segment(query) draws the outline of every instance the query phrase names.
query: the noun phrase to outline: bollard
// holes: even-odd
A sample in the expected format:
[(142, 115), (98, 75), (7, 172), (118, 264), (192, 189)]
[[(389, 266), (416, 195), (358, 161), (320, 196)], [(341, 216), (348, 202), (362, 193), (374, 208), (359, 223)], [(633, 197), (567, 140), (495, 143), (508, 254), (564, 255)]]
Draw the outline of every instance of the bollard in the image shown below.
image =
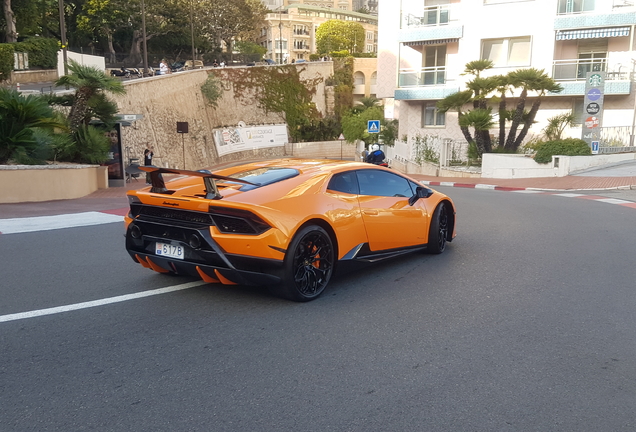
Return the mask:
[(20, 82), (16, 83), (16, 87), (18, 92), (20, 92), (20, 83), (18, 83)]

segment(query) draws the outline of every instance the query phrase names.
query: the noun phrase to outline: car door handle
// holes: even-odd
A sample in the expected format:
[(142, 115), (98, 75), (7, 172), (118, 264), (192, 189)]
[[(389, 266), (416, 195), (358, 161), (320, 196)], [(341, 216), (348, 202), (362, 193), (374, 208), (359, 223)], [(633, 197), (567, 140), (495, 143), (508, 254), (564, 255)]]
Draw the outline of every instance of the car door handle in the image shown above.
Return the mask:
[(367, 215), (377, 215), (379, 214), (378, 210), (373, 210), (366, 209), (362, 211), (364, 212), (363, 213)]

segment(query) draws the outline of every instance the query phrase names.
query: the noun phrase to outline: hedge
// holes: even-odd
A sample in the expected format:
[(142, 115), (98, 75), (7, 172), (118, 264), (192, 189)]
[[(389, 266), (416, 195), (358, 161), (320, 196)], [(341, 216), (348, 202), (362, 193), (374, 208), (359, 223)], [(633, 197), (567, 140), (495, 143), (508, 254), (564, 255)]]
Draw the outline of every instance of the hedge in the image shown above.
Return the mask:
[(588, 144), (584, 141), (580, 139), (568, 138), (567, 139), (548, 141), (536, 144), (534, 147), (536, 152), (534, 159), (537, 163), (551, 163), (553, 155), (576, 156), (579, 155), (591, 155), (591, 150)]
[(3, 81), (9, 80), (14, 66), (14, 50), (12, 45), (4, 43), (0, 45), (0, 82)]
[(12, 43), (15, 52), (27, 52), (28, 54), (29, 68), (54, 69), (57, 67), (57, 54), (60, 48), (57, 39), (34, 37), (21, 42)]

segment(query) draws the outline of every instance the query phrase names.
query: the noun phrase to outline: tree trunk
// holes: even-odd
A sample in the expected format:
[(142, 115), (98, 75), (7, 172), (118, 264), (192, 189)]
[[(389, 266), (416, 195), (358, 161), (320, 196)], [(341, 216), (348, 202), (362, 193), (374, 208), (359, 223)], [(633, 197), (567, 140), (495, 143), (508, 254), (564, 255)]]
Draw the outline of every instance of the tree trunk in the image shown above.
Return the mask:
[(505, 149), (513, 149), (516, 136), (516, 132), (518, 128), (519, 124), (521, 124), (523, 118), (523, 114), (527, 95), (527, 89), (523, 88), (520, 98), (513, 116), (511, 127), (505, 144)]
[(79, 127), (83, 124), (86, 116), (88, 101), (90, 97), (90, 91), (84, 91), (79, 88), (76, 93), (74, 101), (69, 114), (70, 127), (73, 132), (77, 131)]
[(108, 43), (109, 59), (109, 63), (112, 64), (116, 63), (116, 53), (113, 44), (112, 32), (108, 31)]
[(11, 0), (3, 0), (3, 6), (4, 14), (6, 25), (5, 38), (7, 43), (17, 42), (17, 38), (16, 21), (15, 16), (11, 6)]
[(134, 67), (140, 65), (142, 61), (141, 48), (141, 44), (143, 40), (142, 32), (139, 30), (134, 30), (133, 33), (131, 48), (128, 57), (124, 61), (124, 66), (129, 66)]
[(506, 97), (505, 92), (502, 93), (499, 105), (499, 139), (498, 146), (502, 149), (505, 145), (505, 138), (506, 138), (505, 134), (506, 116)]
[[(468, 127), (464, 127), (460, 126), (460, 128), (464, 136), (468, 143), (473, 142), (474, 140), (470, 133), (470, 131)], [(463, 114), (460, 112), (458, 112), (458, 119), (462, 117)]]
[(519, 148), (527, 134), (531, 125), (535, 122), (534, 121), (542, 100), (538, 99), (534, 102), (527, 119), (519, 135), (514, 143), (514, 149), (515, 151)]

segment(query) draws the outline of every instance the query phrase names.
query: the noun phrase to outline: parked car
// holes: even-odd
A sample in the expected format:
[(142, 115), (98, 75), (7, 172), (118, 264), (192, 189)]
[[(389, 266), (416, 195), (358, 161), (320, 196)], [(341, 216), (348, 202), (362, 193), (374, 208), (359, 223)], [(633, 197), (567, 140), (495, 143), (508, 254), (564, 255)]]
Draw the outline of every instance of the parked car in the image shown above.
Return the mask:
[[(138, 172), (150, 172), (152, 187), (127, 192), (131, 210), (125, 218), (127, 251), (134, 261), (157, 272), (194, 276), (212, 283), (268, 286), (274, 294), (295, 301), (314, 300), (324, 291), (336, 266), (350, 262), (371, 263), (402, 255), (407, 252), (422, 250), (437, 254), (442, 253), (455, 236), (455, 207), (450, 198), (390, 169), (359, 162), (293, 159), (280, 159), (237, 166), (216, 171), (191, 171), (144, 166), (126, 168)], [(182, 176), (165, 184), (162, 174), (177, 174)]]
[[(186, 60), (183, 66), (183, 70), (188, 70), (193, 69), (192, 64), (193, 64), (192, 60)], [(194, 69), (200, 69), (204, 67), (203, 61), (201, 60), (195, 60), (194, 63)]]

